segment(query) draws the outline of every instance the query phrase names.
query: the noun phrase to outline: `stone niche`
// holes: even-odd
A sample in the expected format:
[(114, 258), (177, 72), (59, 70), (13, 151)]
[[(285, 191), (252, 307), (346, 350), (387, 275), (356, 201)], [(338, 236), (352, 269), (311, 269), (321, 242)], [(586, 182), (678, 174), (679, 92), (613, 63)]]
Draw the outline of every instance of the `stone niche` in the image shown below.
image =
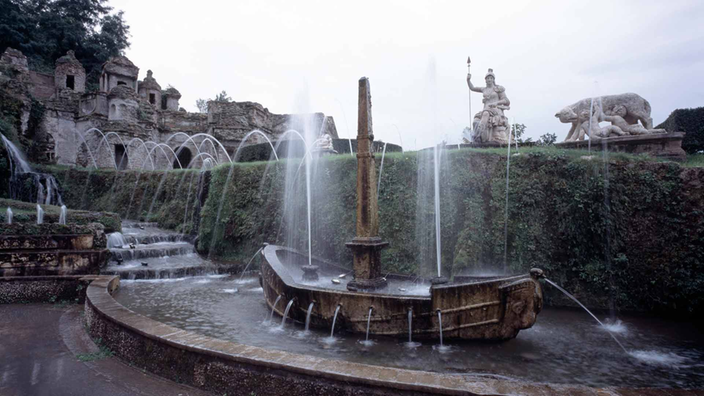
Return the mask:
[(138, 97), (134, 90), (130, 87), (122, 85), (117, 85), (111, 89), (108, 95), (108, 121), (126, 121), (135, 123), (139, 121), (139, 109), (140, 107)]
[(81, 93), (85, 91), (86, 72), (81, 63), (77, 60), (73, 51), (68, 51), (66, 55), (57, 59), (54, 75), (54, 85), (57, 90), (61, 90), (65, 89)]
[(110, 92), (115, 86), (123, 85), (131, 88), (136, 91), (137, 89), (137, 80), (139, 69), (127, 58), (123, 56), (118, 56), (111, 59), (103, 65), (100, 81), (101, 92)]
[(152, 105), (156, 108), (160, 108), (162, 100), (162, 92), (161, 87), (153, 77), (153, 73), (151, 70), (147, 70), (147, 76), (144, 80), (139, 82), (138, 86), (138, 90), (139, 96)]

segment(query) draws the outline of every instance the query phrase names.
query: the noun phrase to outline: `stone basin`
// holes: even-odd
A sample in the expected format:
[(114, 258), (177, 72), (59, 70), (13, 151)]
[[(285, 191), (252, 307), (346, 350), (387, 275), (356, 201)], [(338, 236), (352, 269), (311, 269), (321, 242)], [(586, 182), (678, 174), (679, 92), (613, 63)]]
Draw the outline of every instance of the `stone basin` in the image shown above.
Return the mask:
[[(515, 276), (464, 278), (460, 281), (434, 285), (418, 278), (399, 275), (387, 275), (388, 286), (371, 292), (347, 291), (350, 270), (325, 260), (313, 258), (311, 263), (319, 267), (319, 281), (304, 282), (301, 266), (308, 265), (308, 256), (291, 249), (269, 244), (262, 250), (261, 281), (266, 301), (270, 309), (282, 316), (289, 301), (293, 300), (288, 316), (298, 322), (305, 322), (309, 305), (314, 302), (310, 319), (310, 326), (330, 329), (338, 306), (340, 307), (335, 323), (337, 331), (343, 330), (354, 333), (366, 333), (370, 307), (372, 311), (369, 327), (369, 334), (404, 337), (409, 337), (409, 310), (411, 314), (412, 338), (439, 338), (440, 331), (438, 310), (442, 318), (442, 336), (447, 339), (469, 339), (502, 340), (515, 338), (520, 330), (532, 327), (542, 307), (542, 290), (538, 279), (540, 271)], [(333, 284), (332, 279), (338, 279), (341, 283)], [(340, 279), (341, 274), (349, 274)]]

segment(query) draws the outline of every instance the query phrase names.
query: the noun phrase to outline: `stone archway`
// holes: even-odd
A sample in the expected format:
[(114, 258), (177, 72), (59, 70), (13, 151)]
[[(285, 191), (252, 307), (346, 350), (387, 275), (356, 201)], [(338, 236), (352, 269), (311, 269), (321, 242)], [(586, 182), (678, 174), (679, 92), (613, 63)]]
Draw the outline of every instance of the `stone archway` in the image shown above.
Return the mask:
[(180, 169), (179, 162), (184, 169), (188, 166), (192, 158), (192, 153), (188, 147), (183, 147), (176, 152), (179, 161), (173, 160), (173, 169)]

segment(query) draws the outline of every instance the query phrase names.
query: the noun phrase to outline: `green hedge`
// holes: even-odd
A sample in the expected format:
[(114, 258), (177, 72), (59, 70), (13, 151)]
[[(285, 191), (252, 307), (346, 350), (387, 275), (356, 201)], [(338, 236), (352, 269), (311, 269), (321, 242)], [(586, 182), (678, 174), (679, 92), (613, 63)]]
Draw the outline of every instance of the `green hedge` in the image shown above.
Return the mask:
[[(523, 149), (521, 155), (511, 158), (507, 262), (510, 272), (526, 272), (532, 267), (542, 267), (550, 278), (573, 292), (591, 307), (608, 308), (612, 300), (618, 309), (687, 314), (704, 310), (704, 298), (704, 220), (702, 170), (615, 154), (605, 163), (600, 157), (582, 158), (585, 153), (552, 149)], [(443, 274), (457, 274), (463, 271), (493, 272), (503, 267), (506, 166), (504, 150), (455, 150), (446, 152), (446, 165), (441, 176), (442, 262)], [(284, 244), (306, 249), (306, 217), (294, 218), (294, 232), (287, 240), (281, 231), (285, 162), (221, 166), (213, 170), (210, 192), (202, 214), (198, 249), (215, 257), (247, 261), (264, 242)], [(379, 198), (381, 237), (392, 244), (381, 253), (385, 271), (434, 276), (435, 266), (431, 170), (425, 158), (433, 152), (386, 154)], [(356, 161), (353, 157), (336, 156), (323, 159), (318, 170), (323, 182), (313, 186), (313, 253), (344, 264), (351, 263), (351, 255), (344, 243), (354, 238)], [(570, 305), (570, 301), (546, 287), (548, 303)], [(304, 195), (304, 171), (300, 173), (295, 195)], [(297, 200), (298, 210), (304, 213), (304, 200)], [(429, 188), (415, 188), (419, 183)]]
[(63, 201), (68, 208), (92, 211), (113, 212), (117, 213), (124, 219), (133, 219), (142, 221), (157, 222), (160, 227), (177, 230), (186, 233), (193, 232), (194, 211), (199, 172), (194, 170), (176, 170), (167, 172), (151, 171), (122, 171), (73, 168), (54, 166), (39, 166), (40, 171), (54, 174), (61, 188)]
[[(268, 143), (261, 143), (243, 146), (236, 158), (232, 158), (237, 162), (269, 161), (274, 159), (272, 152), (272, 146)], [(289, 139), (280, 142), (277, 149), (276, 142), (272, 143), (277, 150), (277, 156), (282, 159), (288, 157), (290, 152), (290, 157), (299, 158), (303, 157), (305, 150), (305, 146), (301, 140), (297, 139)], [(347, 139), (333, 139), (333, 148), (340, 154), (350, 154), (350, 146), (354, 152), (357, 152), (357, 143), (356, 139), (349, 140)], [(403, 148), (394, 144), (387, 144), (386, 153), (397, 152), (401, 152)], [(374, 152), (383, 152), (384, 142), (374, 141), (373, 146)]]
[(685, 132), (686, 134), (682, 143), (682, 148), (689, 154), (697, 153), (704, 150), (704, 107), (688, 109), (678, 109), (672, 112), (668, 118), (655, 128), (663, 128), (670, 132)]

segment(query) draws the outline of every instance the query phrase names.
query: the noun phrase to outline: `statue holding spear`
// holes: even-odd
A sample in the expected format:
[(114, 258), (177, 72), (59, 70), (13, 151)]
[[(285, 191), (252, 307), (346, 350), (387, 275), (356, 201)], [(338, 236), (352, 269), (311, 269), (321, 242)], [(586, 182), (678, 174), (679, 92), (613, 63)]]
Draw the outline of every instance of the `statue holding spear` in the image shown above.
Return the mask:
[[(485, 77), (486, 87), (475, 87), (471, 81), (471, 73), (469, 73), (470, 60), (468, 57), (468, 67), (467, 82), (470, 93), (470, 123), (472, 124), (469, 130), (471, 139), (466, 139), (472, 142), (485, 143), (495, 143), (504, 144), (508, 142), (507, 133), (509, 126), (508, 118), (504, 115), (504, 111), (510, 109), (510, 101), (506, 95), (505, 87), (495, 84), (495, 76), (493, 69), (489, 69)], [(483, 109), (474, 116), (473, 121), (471, 118), (471, 91), (483, 94)]]

